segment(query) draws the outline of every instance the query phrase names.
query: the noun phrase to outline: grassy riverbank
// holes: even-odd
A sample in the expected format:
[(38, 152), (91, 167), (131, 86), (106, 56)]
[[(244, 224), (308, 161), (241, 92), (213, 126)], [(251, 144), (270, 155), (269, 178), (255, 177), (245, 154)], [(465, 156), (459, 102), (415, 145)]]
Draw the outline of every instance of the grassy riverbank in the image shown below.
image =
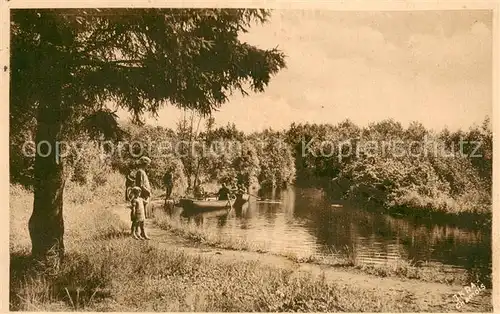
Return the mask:
[(42, 310), (54, 311), (62, 310), (121, 311), (278, 311), (375, 311), (410, 310), (418, 308), (404, 304), (405, 295), (383, 296), (377, 293), (339, 286), (327, 282), (322, 278), (310, 278), (307, 274), (297, 275), (291, 269), (287, 270), (261, 265), (251, 262), (219, 262), (201, 256), (195, 257), (186, 254), (182, 251), (159, 250), (147, 244), (124, 238), (117, 238), (104, 241), (96, 241), (69, 254), (64, 267), (57, 276), (50, 277), (39, 274), (28, 274), (23, 270), (27, 263), (25, 256), (14, 255), (12, 263), (17, 265), (12, 269), (11, 310), (37, 311)]
[(121, 203), (120, 178), (113, 176), (104, 186), (92, 191), (86, 188), (68, 186), (65, 196), (65, 212), (67, 256), (62, 268), (57, 274), (42, 274), (32, 269), (29, 254), (30, 243), (26, 225), (32, 208), (32, 193), (18, 186), (10, 186), (10, 221), (11, 225), (10, 244), (10, 309), (25, 311), (63, 311), (78, 310), (101, 311), (307, 311), (418, 311), (420, 306), (406, 293), (389, 293), (327, 282), (324, 277), (295, 272), (293, 268), (275, 267), (252, 261), (228, 261), (206, 256), (189, 254), (183, 249), (161, 249), (155, 246), (155, 241), (148, 242), (132, 240), (127, 234), (128, 226), (110, 209), (116, 204)]

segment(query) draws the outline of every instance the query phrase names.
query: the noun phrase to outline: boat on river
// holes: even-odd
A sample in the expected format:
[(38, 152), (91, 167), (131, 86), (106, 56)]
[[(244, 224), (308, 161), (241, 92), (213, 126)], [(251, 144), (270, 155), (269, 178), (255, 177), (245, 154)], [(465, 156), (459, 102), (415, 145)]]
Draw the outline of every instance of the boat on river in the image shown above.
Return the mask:
[(219, 210), (224, 209), (228, 210), (234, 207), (236, 208), (240, 208), (249, 201), (250, 195), (246, 193), (240, 193), (233, 196), (228, 200), (220, 200), (213, 198), (198, 199), (194, 199), (184, 198), (180, 199), (178, 205), (183, 208), (187, 212), (201, 212)]
[(227, 210), (231, 209), (236, 199), (225, 200), (195, 199), (184, 198), (179, 200), (179, 206), (183, 208), (185, 211), (192, 212), (200, 212), (216, 210), (227, 209)]

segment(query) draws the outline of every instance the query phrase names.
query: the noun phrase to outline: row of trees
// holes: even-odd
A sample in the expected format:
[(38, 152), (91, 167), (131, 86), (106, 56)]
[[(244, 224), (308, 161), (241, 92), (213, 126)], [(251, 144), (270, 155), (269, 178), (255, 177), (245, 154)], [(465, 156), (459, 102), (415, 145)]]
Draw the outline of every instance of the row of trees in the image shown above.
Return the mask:
[(98, 182), (110, 167), (120, 170), (125, 176), (138, 156), (145, 155), (152, 157), (150, 176), (154, 185), (161, 186), (163, 173), (170, 169), (176, 178), (176, 194), (183, 195), (187, 189), (212, 181), (233, 183), (237, 181), (250, 186), (287, 186), (296, 180), (299, 185), (310, 184), (326, 186), (332, 198), (347, 199), (369, 205), (391, 208), (401, 207), (416, 208), (452, 213), (469, 212), (482, 213), (491, 211), (492, 161), (492, 134), (489, 120), (466, 131), (451, 132), (447, 130), (436, 132), (428, 130), (419, 123), (412, 123), (406, 128), (392, 120), (381, 121), (362, 128), (347, 120), (336, 125), (292, 124), (288, 130), (279, 132), (271, 130), (245, 135), (233, 125), (215, 127), (212, 117), (201, 124), (202, 120), (193, 113), (180, 121), (175, 129), (146, 126), (141, 127), (131, 124), (124, 126), (122, 138), (124, 145), (118, 145), (103, 166), (91, 157), (79, 158), (72, 179), (84, 183), (89, 181)]
[[(298, 178), (319, 180), (328, 184), (333, 197), (350, 199), (377, 206), (417, 208), (447, 212), (491, 212), (492, 162), (492, 132), (488, 117), (481, 126), (474, 126), (470, 130), (451, 132), (446, 129), (440, 132), (430, 131), (417, 122), (411, 124), (405, 129), (401, 124), (391, 120), (382, 121), (363, 128), (358, 127), (348, 120), (336, 125), (292, 125), (287, 134), (287, 142), (294, 147)], [(326, 150), (325, 142), (330, 144)]]
[(284, 143), (284, 134), (267, 131), (246, 136), (232, 124), (222, 127), (215, 127), (213, 118), (209, 118), (201, 131), (199, 126), (192, 130), (192, 118), (182, 119), (175, 130), (161, 127), (144, 126), (140, 127), (130, 124), (123, 128), (128, 131), (119, 150), (107, 151), (111, 165), (124, 174), (129, 172), (138, 156), (145, 155), (151, 157), (152, 163), (149, 168), (150, 178), (153, 184), (161, 187), (163, 174), (167, 171), (173, 171), (176, 185), (176, 193), (182, 195), (188, 189), (195, 189), (197, 185), (210, 182), (241, 183), (249, 187), (254, 186), (282, 187), (293, 183), (295, 178), (295, 168), (293, 154), (290, 146)]
[[(491, 208), (492, 166), (492, 134), (489, 120), (467, 131), (450, 132), (446, 129), (438, 133), (430, 131), (418, 123), (411, 123), (407, 129), (390, 119), (361, 128), (347, 120), (336, 125), (294, 124), (286, 131), (278, 132), (270, 130), (246, 135), (233, 125), (215, 127), (212, 117), (200, 126), (201, 119), (193, 114), (187, 116), (178, 123), (176, 129), (128, 124), (122, 127), (121, 142), (92, 142), (88, 136), (80, 136), (82, 146), (78, 156), (71, 155), (65, 160), (69, 166), (68, 178), (82, 184), (101, 184), (112, 167), (127, 176), (139, 156), (146, 155), (151, 157), (150, 177), (153, 185), (161, 186), (163, 174), (167, 171), (173, 171), (176, 181), (175, 193), (183, 196), (186, 190), (200, 184), (212, 181), (233, 183), (237, 181), (248, 186), (281, 187), (294, 183), (326, 186), (332, 197), (353, 200), (377, 206), (418, 208), (450, 212), (489, 212)], [(29, 178), (34, 158), (23, 157), (19, 149), (10, 149), (13, 154), (12, 164), (27, 166), (24, 175)], [(398, 153), (390, 144), (401, 143), (403, 149)], [(372, 144), (371, 149), (366, 147), (368, 142)], [(30, 138), (28, 132), (22, 138)]]

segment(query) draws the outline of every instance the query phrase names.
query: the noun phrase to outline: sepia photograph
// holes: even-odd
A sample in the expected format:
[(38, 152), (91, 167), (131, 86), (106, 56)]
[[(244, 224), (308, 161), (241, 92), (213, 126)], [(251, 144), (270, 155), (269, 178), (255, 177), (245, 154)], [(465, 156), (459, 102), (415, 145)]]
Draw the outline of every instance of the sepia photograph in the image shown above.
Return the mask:
[(317, 6), (203, 7), (105, 7), (8, 7), (8, 63), (4, 67), (9, 116), (9, 221), (9, 311), (35, 312), (493, 312), (494, 263), (493, 192), (493, 144), (495, 105), (498, 28), (497, 7), (434, 8), (419, 10), (409, 7), (349, 10)]

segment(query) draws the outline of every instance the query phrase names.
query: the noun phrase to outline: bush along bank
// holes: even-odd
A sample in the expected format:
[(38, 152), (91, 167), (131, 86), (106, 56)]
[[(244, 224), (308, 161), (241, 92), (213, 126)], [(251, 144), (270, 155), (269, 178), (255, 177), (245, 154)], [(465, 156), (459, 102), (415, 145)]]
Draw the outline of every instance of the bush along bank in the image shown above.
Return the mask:
[[(408, 216), (424, 217), (429, 215), (467, 218), (474, 217), (486, 223), (491, 219), (492, 153), (492, 134), (488, 119), (479, 127), (473, 127), (468, 132), (458, 131), (454, 133), (444, 130), (439, 133), (428, 131), (421, 124), (413, 123), (405, 130), (398, 122), (386, 120), (361, 129), (347, 120), (337, 125), (293, 125), (288, 132), (288, 141), (294, 148), (298, 182), (302, 178), (320, 180), (332, 199), (342, 199), (365, 207)], [(394, 143), (414, 143), (405, 147), (414, 149), (397, 153), (389, 149), (383, 150), (383, 146)], [(325, 155), (325, 142), (334, 150)], [(355, 139), (349, 142), (349, 146), (345, 144), (345, 139)], [(306, 142), (307, 150), (303, 149)]]

